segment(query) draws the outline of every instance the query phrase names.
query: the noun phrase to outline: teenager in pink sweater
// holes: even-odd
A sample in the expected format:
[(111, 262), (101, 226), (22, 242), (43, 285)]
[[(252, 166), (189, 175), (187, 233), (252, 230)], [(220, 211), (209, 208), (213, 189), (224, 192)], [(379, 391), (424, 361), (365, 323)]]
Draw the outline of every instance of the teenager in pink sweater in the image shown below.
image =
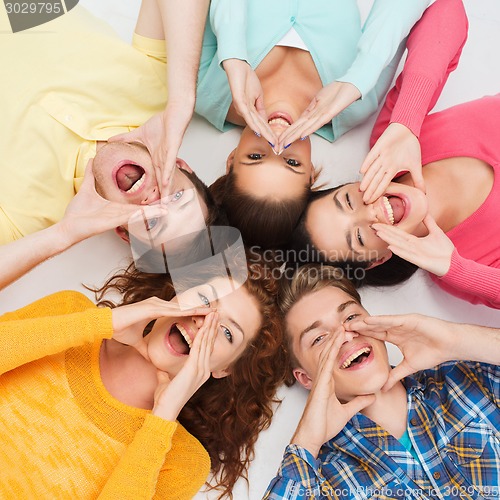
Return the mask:
[[(295, 233), (295, 248), (303, 248), (307, 245), (320, 252), (312, 258), (336, 263), (347, 269), (358, 284), (390, 285), (402, 282), (414, 273), (418, 266), (431, 272), (438, 284), (448, 292), (474, 303), (481, 303), (500, 309), (500, 242), (495, 223), (500, 206), (500, 185), (495, 176), (500, 160), (500, 94), (459, 105), (426, 117), (427, 112), (433, 107), (450, 72), (456, 67), (466, 34), (446, 29), (447, 20), (441, 20), (441, 26), (426, 26), (431, 30), (439, 30), (442, 35), (436, 44), (424, 30), (413, 33), (408, 42), (414, 45), (404, 71), (389, 94), (374, 128), (371, 141), (373, 148), (362, 167), (363, 179), (361, 183), (355, 183), (313, 193), (306, 211)], [(425, 193), (414, 187), (414, 179), (418, 179), (420, 164), (425, 166), (421, 171), (425, 185)], [(382, 154), (382, 145), (386, 145), (386, 153)]]

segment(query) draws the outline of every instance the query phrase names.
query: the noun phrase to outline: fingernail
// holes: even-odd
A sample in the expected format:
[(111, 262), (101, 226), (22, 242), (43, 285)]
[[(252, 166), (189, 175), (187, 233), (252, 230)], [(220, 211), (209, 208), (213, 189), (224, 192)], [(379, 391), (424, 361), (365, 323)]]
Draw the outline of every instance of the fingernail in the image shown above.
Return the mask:
[(301, 137), (300, 140), (302, 141), (307, 139), (309, 137), (307, 136), (303, 136), (305, 137)]
[(290, 143), (283, 148), (284, 150), (291, 146), (291, 143)]
[(260, 138), (261, 136), (261, 134), (257, 133), (259, 132), (254, 131), (254, 134), (258, 137)]
[(273, 149), (275, 145), (272, 143), (268, 141), (268, 143)]

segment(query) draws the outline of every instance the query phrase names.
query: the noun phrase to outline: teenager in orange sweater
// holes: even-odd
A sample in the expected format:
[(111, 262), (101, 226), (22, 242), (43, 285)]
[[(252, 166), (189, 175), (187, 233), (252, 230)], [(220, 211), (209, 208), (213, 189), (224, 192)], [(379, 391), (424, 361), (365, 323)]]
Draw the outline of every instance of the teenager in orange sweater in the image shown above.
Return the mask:
[[(273, 282), (263, 280), (253, 266), (245, 283), (228, 278), (228, 270), (223, 266), (208, 278), (201, 271), (197, 273), (198, 282), (175, 298), (173, 283), (164, 275), (147, 275), (131, 269), (111, 279), (102, 291), (126, 290), (121, 307), (98, 307), (78, 292), (60, 292), (0, 318), (0, 433), (5, 437), (0, 452), (0, 498), (49, 498), (191, 499), (202, 485), (211, 469), (223, 491), (228, 493), (239, 476), (246, 471), (258, 432), (270, 424), (273, 396), (284, 374), (281, 346), (281, 331), (272, 295), (266, 291)], [(86, 186), (72, 202), (64, 219), (50, 228), (0, 248), (0, 275), (7, 275), (4, 286), (47, 257), (92, 234), (106, 229), (127, 215), (120, 206), (97, 197), (89, 175)], [(142, 335), (152, 320), (157, 320), (146, 337)], [(7, 273), (9, 266), (23, 269)], [(18, 267), (13, 259), (17, 253)]]

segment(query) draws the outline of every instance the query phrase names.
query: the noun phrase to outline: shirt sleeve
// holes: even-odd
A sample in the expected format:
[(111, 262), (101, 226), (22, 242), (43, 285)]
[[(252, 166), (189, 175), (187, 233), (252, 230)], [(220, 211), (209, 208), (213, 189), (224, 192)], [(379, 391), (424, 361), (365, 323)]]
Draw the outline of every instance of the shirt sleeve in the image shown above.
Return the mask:
[(37, 359), (63, 351), (68, 348), (101, 339), (111, 338), (113, 333), (111, 312), (110, 308), (97, 308), (90, 300), (80, 293), (67, 291), (57, 293), (41, 299), (19, 310), (0, 316), (0, 336), (2, 340), (0, 348), (0, 374)]
[(429, 4), (429, 0), (415, 0), (411, 1), (391, 0), (375, 0), (367, 19), (363, 27), (363, 31), (357, 47), (357, 55), (353, 63), (344, 75), (336, 80), (351, 83), (357, 87), (363, 98), (375, 85), (384, 68), (391, 62), (404, 38), (408, 35), (414, 24), (418, 21)]
[[(198, 442), (184, 430), (183, 436), (190, 438), (181, 440), (180, 446), (174, 447), (174, 433), (179, 436), (179, 431), (183, 430), (178, 423), (165, 420), (149, 413), (145, 419), (142, 427), (138, 430), (100, 494), (98, 500), (114, 500), (118, 498), (125, 500), (150, 500), (154, 498), (190, 498), (196, 494), (207, 478), (210, 468), (210, 463), (208, 455), (199, 442)], [(197, 445), (192, 446), (195, 441)]]
[(310, 499), (338, 499), (333, 489), (322, 475), (320, 471), (320, 461), (314, 458), (310, 452), (303, 448), (297, 445), (291, 444), (285, 450), (282, 462), (276, 478), (272, 479), (264, 496), (264, 500), (272, 500), (285, 499), (289, 500)]
[(438, 282), (442, 282), (452, 287), (458, 291), (473, 295), (495, 308), (500, 308), (500, 269), (484, 265), (462, 257), (455, 248), (452, 254), (450, 269), (445, 275), (437, 279)]
[(217, 39), (217, 56), (219, 64), (228, 59), (240, 59), (248, 62), (248, 58), (246, 38), (247, 16), (247, 0), (212, 0), (210, 8), (210, 21), (212, 29)]
[(157, 60), (163, 63), (166, 63), (166, 44), (165, 40), (154, 39), (150, 38), (134, 33), (132, 41), (132, 46), (137, 50), (147, 56)]

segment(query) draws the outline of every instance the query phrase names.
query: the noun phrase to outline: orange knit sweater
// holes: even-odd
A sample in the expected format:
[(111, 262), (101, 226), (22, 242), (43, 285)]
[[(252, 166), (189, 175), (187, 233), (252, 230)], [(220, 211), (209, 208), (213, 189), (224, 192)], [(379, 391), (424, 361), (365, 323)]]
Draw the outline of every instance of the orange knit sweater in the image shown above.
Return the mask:
[(202, 445), (177, 422), (170, 422), (152, 415), (148, 411), (130, 407), (114, 399), (106, 390), (100, 378), (99, 355), (102, 339), (112, 337), (111, 311), (107, 308), (98, 308), (82, 294), (75, 292), (60, 292), (0, 318), (0, 434), (2, 438), (0, 449), (0, 498), (5, 499), (34, 498), (92, 499), (191, 499), (207, 478), (210, 468), (209, 456)]

